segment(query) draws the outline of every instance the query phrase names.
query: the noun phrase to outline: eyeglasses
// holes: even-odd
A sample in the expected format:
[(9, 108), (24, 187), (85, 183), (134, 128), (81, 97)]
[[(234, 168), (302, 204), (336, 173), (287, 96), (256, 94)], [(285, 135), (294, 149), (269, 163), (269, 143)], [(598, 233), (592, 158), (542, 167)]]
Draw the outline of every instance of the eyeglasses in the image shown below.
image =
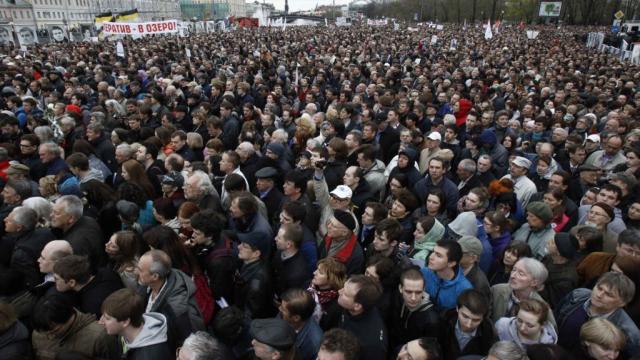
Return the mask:
[(598, 216), (603, 217), (607, 217), (608, 219), (609, 215), (593, 211), (594, 210), (591, 210), (587, 213), (590, 215)]

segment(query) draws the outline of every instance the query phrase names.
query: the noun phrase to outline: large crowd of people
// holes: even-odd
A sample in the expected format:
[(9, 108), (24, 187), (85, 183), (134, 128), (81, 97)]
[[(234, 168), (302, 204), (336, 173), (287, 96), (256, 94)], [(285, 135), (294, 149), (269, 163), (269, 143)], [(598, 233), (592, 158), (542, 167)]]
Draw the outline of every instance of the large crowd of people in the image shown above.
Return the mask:
[(305, 27), (243, 29), (221, 33), (124, 39), (125, 57), (117, 57), (113, 42), (40, 45), (26, 51), (2, 47), (0, 114), (0, 181), (2, 188), (0, 235), (0, 359), (300, 359), (304, 360), (565, 359), (639, 359), (640, 348), (640, 248), (640, 67), (585, 47), (587, 27), (540, 27), (537, 39), (528, 39), (523, 28), (504, 26), (488, 41), (480, 26), (446, 25), (442, 31), (433, 28)]

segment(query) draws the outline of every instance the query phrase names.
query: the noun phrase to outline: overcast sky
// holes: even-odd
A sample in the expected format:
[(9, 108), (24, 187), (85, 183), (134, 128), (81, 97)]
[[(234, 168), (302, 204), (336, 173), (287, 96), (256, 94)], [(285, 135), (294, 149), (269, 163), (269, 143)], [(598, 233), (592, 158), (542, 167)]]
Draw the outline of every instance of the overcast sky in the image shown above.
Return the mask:
[[(289, 0), (289, 11), (294, 12), (292, 11), (307, 10), (313, 9), (318, 5), (329, 5), (333, 4), (333, 0)], [(275, 5), (276, 9), (284, 10), (285, 0), (265, 0), (266, 3), (271, 3)], [(348, 4), (350, 0), (335, 0), (335, 5), (341, 5)], [(257, 1), (262, 2), (262, 0)]]

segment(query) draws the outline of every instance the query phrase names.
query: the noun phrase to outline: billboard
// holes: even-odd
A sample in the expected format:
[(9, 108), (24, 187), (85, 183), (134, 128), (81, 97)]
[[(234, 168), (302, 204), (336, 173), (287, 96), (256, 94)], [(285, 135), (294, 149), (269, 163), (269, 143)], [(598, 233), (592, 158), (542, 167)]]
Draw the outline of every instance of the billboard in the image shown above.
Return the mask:
[(539, 14), (539, 16), (544, 17), (559, 17), (560, 15), (561, 10), (562, 2), (554, 2), (542, 1), (540, 5)]
[(167, 21), (157, 21), (138, 23), (126, 23), (104, 22), (102, 27), (103, 33), (107, 34), (130, 35), (144, 35), (157, 34), (174, 33), (178, 32), (178, 25), (176, 20), (169, 20)]

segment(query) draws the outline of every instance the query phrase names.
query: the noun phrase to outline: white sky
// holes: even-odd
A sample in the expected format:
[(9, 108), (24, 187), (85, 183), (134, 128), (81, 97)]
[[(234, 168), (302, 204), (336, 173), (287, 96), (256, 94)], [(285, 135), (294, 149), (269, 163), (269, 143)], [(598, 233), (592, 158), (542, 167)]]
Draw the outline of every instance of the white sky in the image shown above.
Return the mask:
[[(302, 10), (307, 10), (314, 9), (318, 5), (329, 5), (333, 4), (333, 0), (289, 0), (288, 3), (290, 12)], [(280, 10), (284, 10), (285, 0), (265, 0), (266, 3), (270, 3), (275, 5), (276, 9)], [(335, 5), (342, 5), (347, 4), (351, 1), (347, 0), (335, 0)], [(257, 1), (262, 2), (262, 0)]]

